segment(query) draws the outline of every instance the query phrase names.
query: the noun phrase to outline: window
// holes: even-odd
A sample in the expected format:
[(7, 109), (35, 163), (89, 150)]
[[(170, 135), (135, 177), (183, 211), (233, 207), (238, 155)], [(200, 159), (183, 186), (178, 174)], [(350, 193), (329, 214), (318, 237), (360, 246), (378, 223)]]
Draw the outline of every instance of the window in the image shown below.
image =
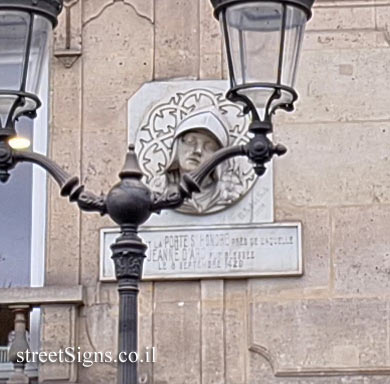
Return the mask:
[[(35, 165), (25, 163), (19, 165), (13, 170), (8, 183), (0, 185), (0, 246), (0, 288), (27, 287), (38, 287), (44, 285), (44, 268), (46, 217), (46, 172)], [(43, 79), (39, 95), (43, 105), (38, 111), (38, 117), (34, 120), (21, 118), (17, 126), (18, 134), (31, 140), (31, 149), (42, 154), (47, 154), (47, 136), (49, 95), (48, 88), (48, 62), (45, 63)], [(8, 375), (12, 369), (12, 365), (4, 362), (6, 358), (5, 348), (8, 343), (10, 333), (13, 329), (13, 313), (5, 309), (0, 309), (0, 380)], [(39, 349), (39, 336), (40, 314), (39, 309), (35, 309), (30, 315), (30, 346), (33, 351)], [(34, 366), (29, 368), (34, 370)]]

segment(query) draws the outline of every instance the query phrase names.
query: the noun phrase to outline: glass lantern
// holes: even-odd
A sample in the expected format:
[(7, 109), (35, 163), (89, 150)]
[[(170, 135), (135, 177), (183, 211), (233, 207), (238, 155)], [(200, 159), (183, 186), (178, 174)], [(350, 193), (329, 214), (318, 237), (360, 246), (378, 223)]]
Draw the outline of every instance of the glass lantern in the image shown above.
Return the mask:
[(215, 14), (221, 24), (225, 42), (231, 87), (227, 95), (230, 100), (243, 103), (252, 113), (255, 120), (266, 121), (277, 108), (292, 110), (298, 95), (294, 89), (299, 56), (306, 23), (311, 15), (311, 7), (314, 0), (277, 1), (247, 0), (212, 0), (215, 10)]
[(0, 0), (0, 137), (12, 137), (16, 134), (14, 126), (17, 119), (23, 115), (34, 117), (41, 103), (37, 95), (40, 85), (44, 65), (49, 57), (52, 38), (52, 31), (57, 22), (57, 17), (62, 8), (62, 1), (56, 0), (40, 0), (36, 1), (18, 0)]

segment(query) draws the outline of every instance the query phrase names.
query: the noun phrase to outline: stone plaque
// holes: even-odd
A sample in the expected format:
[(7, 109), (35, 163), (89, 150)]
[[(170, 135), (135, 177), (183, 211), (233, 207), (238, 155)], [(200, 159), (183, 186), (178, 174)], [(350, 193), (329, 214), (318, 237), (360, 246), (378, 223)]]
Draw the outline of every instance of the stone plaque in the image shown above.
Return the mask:
[[(159, 194), (169, 193), (171, 185), (177, 184), (183, 172), (191, 172), (210, 157), (220, 148), (247, 143), (249, 139), (248, 129), (249, 117), (243, 114), (242, 107), (226, 100), (225, 95), (228, 85), (226, 81), (170, 81), (146, 83), (129, 101), (129, 141), (135, 145), (141, 169), (145, 175), (144, 182)], [(238, 157), (226, 161), (216, 168), (202, 184), (201, 192), (194, 195), (175, 211), (163, 211), (160, 216), (154, 215), (147, 224), (151, 226), (180, 225), (195, 225), (265, 223), (273, 221), (273, 198), (272, 163), (268, 164), (268, 170), (262, 178), (257, 178), (253, 170), (253, 165), (244, 157)]]
[[(267, 172), (260, 179), (255, 175), (252, 164), (244, 157), (229, 160), (217, 167), (202, 184), (200, 193), (194, 195), (176, 210), (165, 210), (159, 215), (153, 215), (140, 232), (140, 236), (148, 246), (143, 276), (144, 280), (219, 278), (240, 278), (260, 276), (302, 275), (301, 236), (301, 225), (296, 223), (273, 225), (273, 177), (272, 162), (267, 165)], [(242, 107), (226, 100), (225, 95), (228, 85), (227, 81), (221, 80), (199, 81), (194, 80), (153, 82), (144, 84), (128, 102), (129, 142), (134, 144), (141, 168), (145, 176), (143, 181), (157, 194), (169, 194), (172, 186), (178, 183), (183, 173), (190, 172), (197, 168), (222, 147), (245, 144), (251, 139), (248, 133), (249, 117), (243, 113)], [(110, 247), (118, 235), (118, 229), (106, 229), (101, 232), (100, 280), (113, 281), (115, 277)]]
[[(283, 224), (258, 224), (231, 226), (167, 227), (163, 228), (153, 227), (144, 227), (140, 232), (140, 236), (148, 246), (147, 256), (144, 266), (143, 280), (151, 280), (189, 279), (212, 278), (237, 278), (263, 276), (280, 276), (284, 275), (295, 276), (302, 275), (301, 235), (301, 225), (297, 223)], [(101, 234), (101, 246), (100, 277), (102, 281), (114, 281), (114, 265), (111, 259), (111, 253), (110, 246), (119, 234), (118, 229), (102, 229)]]

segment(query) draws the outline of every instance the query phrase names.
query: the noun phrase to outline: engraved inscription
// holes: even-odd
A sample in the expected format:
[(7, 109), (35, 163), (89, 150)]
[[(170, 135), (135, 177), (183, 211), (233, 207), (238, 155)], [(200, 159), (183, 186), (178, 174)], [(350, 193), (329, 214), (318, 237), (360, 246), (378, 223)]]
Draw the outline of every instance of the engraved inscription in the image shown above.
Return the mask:
[[(284, 275), (300, 275), (302, 271), (300, 224), (290, 224), (266, 225), (246, 225), (234, 227), (199, 227), (183, 228), (173, 227), (161, 229), (154, 228), (141, 230), (141, 235), (148, 247), (146, 254), (143, 279), (177, 279), (211, 277), (234, 277)], [(112, 279), (113, 275), (111, 256), (109, 245), (117, 235), (117, 231), (102, 231), (102, 253), (101, 278), (105, 280)]]
[(154, 263), (159, 271), (175, 271), (179, 272), (190, 271), (195, 272), (209, 270), (248, 270), (252, 267), (256, 257), (255, 249), (259, 247), (265, 248), (280, 247), (284, 246), (289, 247), (294, 246), (295, 237), (291, 235), (267, 236), (258, 237), (256, 236), (247, 237), (231, 233), (202, 233), (178, 235), (166, 235), (158, 239), (147, 241), (148, 249), (148, 253), (147, 262)]

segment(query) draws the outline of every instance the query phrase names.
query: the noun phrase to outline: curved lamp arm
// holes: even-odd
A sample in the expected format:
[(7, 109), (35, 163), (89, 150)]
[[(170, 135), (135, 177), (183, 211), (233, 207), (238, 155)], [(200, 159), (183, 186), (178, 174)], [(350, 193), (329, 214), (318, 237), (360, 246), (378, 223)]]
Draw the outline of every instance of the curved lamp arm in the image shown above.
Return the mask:
[(45, 156), (37, 153), (31, 152), (13, 151), (13, 159), (15, 164), (23, 162), (33, 163), (45, 169), (55, 180), (60, 187), (61, 188), (71, 179), (70, 175), (58, 165), (56, 163)]
[[(254, 124), (250, 129), (254, 135), (247, 144), (220, 149), (208, 160), (193, 172), (184, 174), (179, 184), (169, 185), (164, 193), (155, 193), (141, 183), (145, 194), (149, 196), (147, 205), (143, 213), (147, 216), (154, 212), (158, 213), (163, 209), (174, 209), (180, 207), (186, 199), (191, 198), (192, 194), (201, 192), (202, 181), (219, 165), (226, 160), (239, 156), (245, 156), (254, 163), (254, 170), (259, 177), (266, 172), (265, 163), (270, 161), (275, 154), (281, 156), (286, 152), (286, 148), (280, 144), (274, 145), (267, 136), (268, 130)], [(91, 192), (84, 190), (84, 186), (80, 184), (79, 178), (70, 175), (53, 161), (44, 155), (32, 152), (15, 151), (5, 142), (0, 139), (0, 181), (6, 182), (9, 176), (9, 172), (17, 163), (24, 162), (34, 163), (45, 169), (56, 181), (61, 189), (61, 195), (68, 198), (72, 202), (76, 202), (82, 211), (98, 212), (102, 215), (109, 214), (115, 221), (117, 204), (108, 204), (110, 200), (114, 201), (119, 186), (114, 186), (107, 196), (98, 196)], [(125, 166), (120, 175), (122, 182), (118, 185), (128, 192), (132, 190), (131, 185), (134, 181), (139, 184), (143, 174), (139, 167), (133, 144), (129, 148)], [(129, 221), (130, 217), (127, 213), (123, 219), (121, 215), (121, 221)]]
[(104, 196), (98, 196), (91, 192), (84, 190), (85, 186), (81, 185), (78, 177), (73, 177), (69, 174), (53, 161), (47, 157), (38, 153), (17, 151), (10, 149), (10, 154), (12, 158), (12, 167), (16, 165), (17, 163), (26, 162), (35, 164), (45, 169), (54, 179), (61, 188), (61, 196), (68, 197), (71, 202), (77, 202), (77, 203), (81, 210), (92, 212), (98, 212), (102, 215), (107, 214)]
[(261, 130), (256, 131), (252, 128), (254, 136), (246, 145), (238, 145), (221, 149), (214, 154), (209, 160), (204, 163), (195, 171), (183, 175), (179, 184), (169, 185), (164, 193), (153, 193), (154, 198), (151, 211), (159, 213), (162, 209), (172, 209), (180, 207), (187, 198), (191, 198), (192, 194), (200, 192), (202, 183), (207, 176), (219, 165), (226, 160), (238, 156), (245, 156), (254, 163), (254, 168), (255, 172), (258, 176), (262, 176), (266, 170), (265, 163), (269, 162), (275, 154), (280, 156), (286, 153), (287, 149), (281, 144), (274, 145), (267, 136), (267, 131)]
[(234, 157), (247, 155), (247, 153), (245, 145), (238, 145), (230, 147), (224, 148), (216, 152), (213, 157), (201, 165), (198, 169), (194, 171), (190, 174), (193, 180), (196, 184), (199, 189), (192, 192), (200, 192), (200, 187), (205, 178), (219, 165), (226, 160)]
[(186, 198), (191, 198), (193, 193), (197, 193), (201, 191), (201, 185), (204, 179), (220, 164), (227, 159), (238, 156), (246, 156), (245, 145), (238, 145), (218, 150), (208, 161), (207, 161), (201, 165), (198, 169), (190, 173), (187, 173), (183, 175), (179, 184), (169, 185), (166, 191), (162, 194), (154, 192), (153, 195), (154, 197), (151, 210), (153, 212), (159, 212), (163, 209), (174, 209), (180, 207), (184, 202)]

